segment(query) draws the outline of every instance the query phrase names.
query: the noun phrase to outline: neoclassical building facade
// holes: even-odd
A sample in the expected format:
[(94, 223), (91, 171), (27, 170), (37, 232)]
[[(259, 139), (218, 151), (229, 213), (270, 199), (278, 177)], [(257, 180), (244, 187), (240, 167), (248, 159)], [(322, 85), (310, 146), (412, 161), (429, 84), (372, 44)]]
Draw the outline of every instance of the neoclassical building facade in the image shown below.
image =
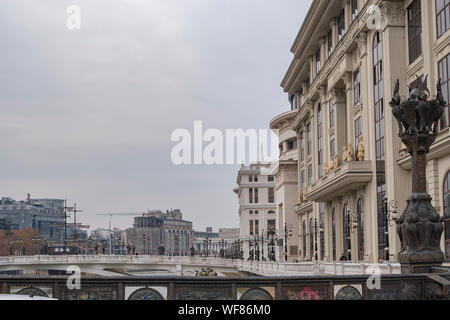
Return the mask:
[(240, 231), (239, 237), (242, 245), (243, 256), (244, 260), (274, 260), (278, 252), (275, 239), (270, 233), (277, 229), (277, 218), (275, 200), (275, 178), (271, 173), (271, 163), (253, 163), (248, 166), (242, 165), (238, 173), (237, 180), (238, 187), (233, 190), (238, 197), (239, 207)]
[[(450, 101), (449, 65), (450, 61), (450, 2), (446, 0), (407, 0), (395, 1), (373, 0), (314, 0), (291, 49), (294, 57), (281, 84), (296, 110), (290, 125), (297, 135), (298, 200), (294, 210), (298, 219), (298, 259), (332, 261), (342, 260), (371, 262), (396, 261), (400, 245), (395, 229), (395, 217), (405, 209), (407, 196), (411, 193), (411, 160), (398, 137), (398, 127), (389, 107), (396, 79), (400, 79), (400, 94), (407, 98), (410, 88), (418, 84), (418, 78), (426, 79), (431, 95), (436, 95), (438, 78), (441, 82), (446, 101)], [(433, 205), (440, 214), (444, 216), (444, 196), (450, 192), (450, 146), (449, 109), (448, 104), (438, 129), (439, 133), (428, 157), (427, 177), (429, 194), (433, 197)], [(450, 260), (450, 236), (447, 231), (442, 238), (442, 249), (446, 248), (446, 259)]]

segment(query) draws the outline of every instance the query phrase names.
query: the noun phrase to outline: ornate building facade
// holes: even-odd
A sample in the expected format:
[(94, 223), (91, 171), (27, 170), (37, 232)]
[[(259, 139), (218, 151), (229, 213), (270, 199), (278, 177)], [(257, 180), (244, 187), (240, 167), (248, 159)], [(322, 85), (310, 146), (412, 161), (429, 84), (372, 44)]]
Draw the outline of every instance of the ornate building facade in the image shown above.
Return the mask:
[[(405, 210), (407, 196), (411, 190), (411, 159), (398, 137), (398, 127), (389, 105), (396, 80), (400, 79), (402, 96), (407, 97), (410, 89), (417, 85), (417, 77), (426, 78), (431, 95), (436, 95), (436, 86), (440, 77), (446, 102), (450, 101), (449, 67), (450, 61), (450, 2), (443, 0), (406, 0), (396, 1), (374, 0), (336, 0), (328, 1), (314, 0), (291, 49), (294, 57), (281, 84), (296, 109), (291, 125), (297, 136), (298, 200), (294, 210), (298, 217), (298, 260), (312, 260), (335, 261), (340, 260), (372, 262), (396, 261), (400, 246), (396, 231), (395, 217)], [(433, 205), (440, 214), (444, 216), (444, 196), (450, 192), (450, 147), (449, 108), (448, 104), (438, 129), (439, 134), (430, 151), (427, 168), (428, 192), (433, 198)], [(441, 246), (446, 248), (446, 259), (450, 260), (450, 234), (446, 231)]]

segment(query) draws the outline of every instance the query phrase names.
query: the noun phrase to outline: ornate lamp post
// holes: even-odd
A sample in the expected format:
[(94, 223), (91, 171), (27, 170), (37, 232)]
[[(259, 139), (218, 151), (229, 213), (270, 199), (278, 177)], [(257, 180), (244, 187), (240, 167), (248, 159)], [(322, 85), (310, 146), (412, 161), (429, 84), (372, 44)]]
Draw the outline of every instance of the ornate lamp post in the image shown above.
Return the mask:
[(31, 238), (33, 244), (34, 254), (35, 255), (39, 254), (40, 253), (41, 245), (42, 238), (37, 234), (35, 234), (34, 236), (33, 234), (32, 240)]
[(227, 243), (223, 238), (220, 242), (219, 240), (220, 249), (221, 247), (220, 252), (220, 256), (223, 260), (225, 257), (225, 246)]
[(411, 157), (412, 185), (412, 192), (407, 201), (407, 207), (397, 222), (397, 233), (401, 242), (401, 250), (398, 257), (403, 273), (427, 273), (431, 271), (431, 267), (441, 266), (444, 259), (444, 255), (440, 247), (440, 240), (444, 229), (439, 215), (433, 207), (431, 203), (432, 198), (427, 192), (426, 170), (427, 164), (427, 155), (438, 134), (438, 124), (443, 114), (446, 103), (443, 96), (440, 79), (437, 86), (437, 97), (433, 100), (428, 100), (430, 95), (425, 78), (416, 88), (411, 90), (408, 101), (402, 102), (399, 92), (399, 80), (397, 80), (394, 91), (394, 97), (390, 103), (393, 114), (397, 120), (399, 127), (399, 137), (406, 146)]

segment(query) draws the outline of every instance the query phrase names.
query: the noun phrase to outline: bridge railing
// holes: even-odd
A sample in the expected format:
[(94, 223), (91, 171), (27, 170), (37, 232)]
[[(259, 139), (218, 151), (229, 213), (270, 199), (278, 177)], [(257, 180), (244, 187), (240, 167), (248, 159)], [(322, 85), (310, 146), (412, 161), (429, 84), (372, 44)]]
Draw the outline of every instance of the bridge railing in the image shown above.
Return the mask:
[(313, 276), (291, 277), (241, 277), (237, 278), (207, 277), (81, 277), (81, 288), (77, 289), (70, 288), (67, 284), (68, 278), (63, 276), (47, 277), (0, 276), (0, 294), (14, 294), (44, 296), (65, 300), (220, 300), (362, 300), (404, 300), (421, 299), (432, 300), (449, 298), (448, 285), (444, 284), (449, 281), (450, 275), (439, 274), (441, 284), (433, 279), (437, 275), (383, 275), (380, 279), (380, 286), (373, 288), (368, 286), (368, 276)]

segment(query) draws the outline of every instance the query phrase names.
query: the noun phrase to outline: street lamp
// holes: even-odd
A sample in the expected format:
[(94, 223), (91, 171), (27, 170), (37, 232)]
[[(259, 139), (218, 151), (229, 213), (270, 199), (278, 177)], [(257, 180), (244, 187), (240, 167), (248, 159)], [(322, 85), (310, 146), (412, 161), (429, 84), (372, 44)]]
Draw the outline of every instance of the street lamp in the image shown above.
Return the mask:
[(209, 245), (210, 245), (212, 241), (208, 238), (207, 237), (204, 241), (205, 245), (205, 248), (206, 252), (205, 253), (207, 258), (209, 255)]
[(318, 231), (317, 222), (317, 218), (315, 218), (314, 226), (315, 238), (315, 261), (318, 261), (318, 240), (317, 235)]
[(293, 235), (291, 230), (289, 229), (288, 228), (287, 223), (285, 223), (284, 230), (284, 250), (285, 262), (289, 261), (288, 260), (288, 246), (287, 241), (288, 243), (288, 238), (292, 236)]
[(38, 234), (34, 234), (36, 235), (33, 235), (32, 240), (31, 238), (33, 244), (34, 254), (35, 255), (37, 255), (39, 253), (41, 245), (40, 246), (42, 239)]
[(220, 256), (223, 260), (225, 257), (225, 246), (227, 243), (223, 238), (220, 242), (219, 240), (219, 244), (221, 248), (220, 251)]

